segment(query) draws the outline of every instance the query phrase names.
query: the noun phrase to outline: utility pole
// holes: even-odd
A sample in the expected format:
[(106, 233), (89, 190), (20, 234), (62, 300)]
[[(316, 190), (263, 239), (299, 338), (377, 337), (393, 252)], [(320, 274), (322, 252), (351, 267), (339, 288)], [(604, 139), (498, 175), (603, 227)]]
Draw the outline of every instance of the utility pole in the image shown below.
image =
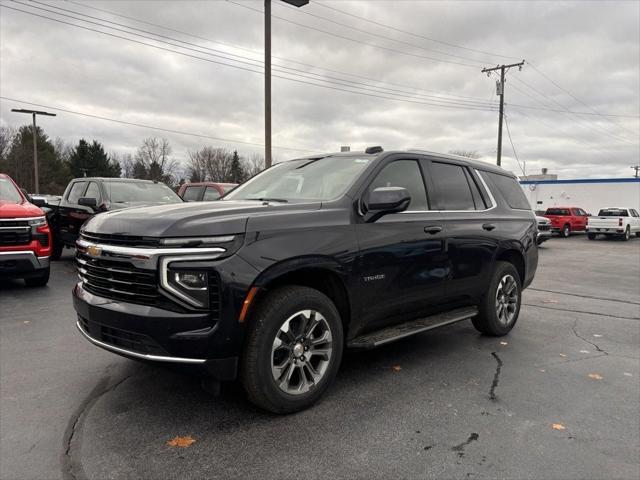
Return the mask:
[[(264, 48), (265, 56), (264, 60), (265, 72), (265, 80), (264, 84), (265, 90), (265, 168), (269, 168), (272, 164), (272, 143), (271, 108), (271, 0), (264, 0)], [(281, 0), (286, 3), (296, 7), (301, 7), (309, 3), (309, 0)]]
[(502, 127), (504, 112), (504, 102), (505, 80), (505, 74), (508, 69), (512, 67), (519, 67), (520, 71), (525, 63), (524, 60), (518, 63), (507, 65), (500, 65), (490, 68), (483, 68), (481, 72), (490, 76), (492, 71), (500, 70), (500, 80), (497, 84), (497, 93), (500, 97), (498, 133), (497, 152), (497, 165), (501, 167), (502, 137)]
[(34, 193), (37, 194), (39, 193), (39, 175), (38, 170), (37, 147), (37, 136), (36, 117), (37, 115), (52, 116), (56, 116), (56, 114), (40, 111), (31, 110), (23, 109), (12, 109), (12, 112), (20, 113), (24, 113), (31, 114), (33, 123), (32, 125), (33, 135), (33, 151), (34, 173)]
[(635, 174), (634, 176), (635, 178), (639, 178), (640, 166), (640, 165), (637, 165), (629, 167), (635, 170)]

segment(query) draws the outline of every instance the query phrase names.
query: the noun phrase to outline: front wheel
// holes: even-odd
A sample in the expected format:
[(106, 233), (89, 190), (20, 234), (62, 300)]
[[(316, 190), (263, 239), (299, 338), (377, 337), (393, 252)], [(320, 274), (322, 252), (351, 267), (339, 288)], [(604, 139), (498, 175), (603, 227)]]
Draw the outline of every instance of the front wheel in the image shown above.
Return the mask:
[(561, 236), (564, 238), (568, 238), (570, 236), (571, 230), (569, 225), (567, 223), (563, 228), (561, 232)]
[(596, 238), (596, 234), (594, 233), (587, 233), (587, 238), (590, 240), (595, 240)]
[(333, 302), (318, 290), (299, 286), (285, 286), (272, 291), (258, 306), (252, 318), (241, 364), (241, 380), (251, 402), (268, 411), (276, 413), (290, 413), (308, 408), (320, 398), (335, 378), (341, 360), (343, 348), (343, 331), (340, 316)]
[(498, 261), (486, 293), (480, 305), (480, 313), (472, 319), (473, 326), (483, 334), (494, 336), (502, 336), (507, 334), (516, 324), (519, 314), (521, 303), (521, 283), (519, 275), (514, 265), (508, 262)]

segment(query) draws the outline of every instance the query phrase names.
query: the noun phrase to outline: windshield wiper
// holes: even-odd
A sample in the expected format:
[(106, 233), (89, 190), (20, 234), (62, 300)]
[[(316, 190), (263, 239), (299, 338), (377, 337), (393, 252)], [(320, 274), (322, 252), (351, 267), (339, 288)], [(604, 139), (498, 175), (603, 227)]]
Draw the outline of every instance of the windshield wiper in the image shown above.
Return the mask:
[(258, 198), (248, 198), (245, 200), (250, 200), (268, 202), (275, 202), (288, 203), (288, 199), (273, 198), (265, 197), (262, 197)]

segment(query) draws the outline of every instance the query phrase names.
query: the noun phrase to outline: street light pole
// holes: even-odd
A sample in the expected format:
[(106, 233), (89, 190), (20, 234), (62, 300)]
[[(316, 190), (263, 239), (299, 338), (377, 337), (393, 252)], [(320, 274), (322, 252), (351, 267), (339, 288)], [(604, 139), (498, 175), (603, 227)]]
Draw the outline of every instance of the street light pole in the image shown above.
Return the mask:
[[(271, 0), (264, 0), (264, 41), (265, 91), (265, 168), (272, 166), (272, 137), (271, 114)], [(309, 3), (309, 0), (281, 0), (284, 2), (296, 7), (301, 7)]]
[(37, 147), (37, 136), (36, 115), (52, 116), (56, 116), (57, 115), (52, 113), (41, 111), (30, 110), (22, 109), (12, 109), (12, 112), (20, 113), (24, 113), (31, 114), (32, 116), (33, 151), (34, 171), (34, 193), (39, 194), (39, 174), (38, 170)]

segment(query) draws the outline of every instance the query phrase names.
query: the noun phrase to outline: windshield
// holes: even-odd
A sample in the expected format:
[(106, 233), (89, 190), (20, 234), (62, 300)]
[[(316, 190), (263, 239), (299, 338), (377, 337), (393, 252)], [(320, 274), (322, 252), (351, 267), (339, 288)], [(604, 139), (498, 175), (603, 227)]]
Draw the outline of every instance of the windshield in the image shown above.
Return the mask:
[(606, 216), (623, 217), (627, 217), (628, 215), (628, 211), (624, 209), (605, 209), (600, 211), (598, 215), (599, 216)]
[(280, 163), (266, 170), (228, 194), (221, 200), (266, 200), (286, 202), (325, 201), (336, 199), (344, 194), (370, 162), (371, 158), (345, 157), (325, 157), (318, 159), (306, 159), (296, 160)]
[(546, 211), (545, 215), (562, 215), (566, 216), (570, 215), (568, 210), (566, 209), (551, 208)]
[(22, 197), (20, 193), (13, 183), (8, 178), (0, 177), (0, 202), (11, 203), (22, 203)]
[(182, 199), (168, 187), (161, 183), (131, 182), (105, 182), (104, 186), (112, 203), (151, 203), (158, 204), (182, 202)]

